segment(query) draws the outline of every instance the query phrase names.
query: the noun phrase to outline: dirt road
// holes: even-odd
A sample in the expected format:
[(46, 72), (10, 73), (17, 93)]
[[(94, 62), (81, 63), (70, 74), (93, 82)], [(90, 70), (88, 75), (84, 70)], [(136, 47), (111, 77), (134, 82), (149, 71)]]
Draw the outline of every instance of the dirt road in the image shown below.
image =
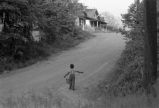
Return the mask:
[(81, 75), (77, 75), (76, 88), (78, 91), (82, 88), (87, 88), (88, 86), (89, 85), (94, 84), (104, 78), (106, 73), (110, 71), (118, 58), (119, 58), (121, 53), (124, 48), (125, 44), (125, 42), (120, 34), (110, 33), (95, 33), (96, 37), (93, 38), (81, 44), (70, 50), (61, 52), (61, 53), (55, 56), (51, 57), (47, 60), (29, 67), (23, 69), (17, 70), (15, 71), (19, 71), (17, 73), (3, 78), (0, 78), (0, 96), (6, 96), (11, 93), (17, 95), (21, 93), (32, 89), (35, 90), (40, 90), (43, 88), (52, 86), (50, 87), (54, 88), (57, 92), (57, 90), (61, 89), (61, 87), (65, 86), (65, 80), (63, 77), (65, 73), (69, 70), (69, 64), (74, 63), (76, 69), (85, 72), (85, 73)]

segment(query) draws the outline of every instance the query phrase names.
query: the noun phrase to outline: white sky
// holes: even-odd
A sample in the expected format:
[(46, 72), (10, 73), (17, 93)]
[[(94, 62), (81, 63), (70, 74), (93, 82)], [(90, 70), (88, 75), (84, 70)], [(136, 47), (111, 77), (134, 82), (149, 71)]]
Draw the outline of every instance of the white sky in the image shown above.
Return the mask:
[(114, 15), (115, 16), (116, 16), (120, 17), (121, 13), (126, 13), (129, 5), (135, 1), (133, 0), (79, 0), (79, 2), (85, 3), (83, 4), (89, 7), (87, 8), (94, 8), (98, 9), (99, 13), (101, 12), (105, 12), (105, 11), (110, 13)]

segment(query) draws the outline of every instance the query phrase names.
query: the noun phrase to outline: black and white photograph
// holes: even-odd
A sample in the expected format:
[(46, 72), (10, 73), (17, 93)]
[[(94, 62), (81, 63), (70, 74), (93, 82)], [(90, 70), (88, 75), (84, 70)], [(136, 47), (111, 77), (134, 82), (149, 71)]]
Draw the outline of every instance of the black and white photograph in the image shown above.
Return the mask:
[(0, 108), (159, 108), (159, 24), (159, 0), (0, 0)]

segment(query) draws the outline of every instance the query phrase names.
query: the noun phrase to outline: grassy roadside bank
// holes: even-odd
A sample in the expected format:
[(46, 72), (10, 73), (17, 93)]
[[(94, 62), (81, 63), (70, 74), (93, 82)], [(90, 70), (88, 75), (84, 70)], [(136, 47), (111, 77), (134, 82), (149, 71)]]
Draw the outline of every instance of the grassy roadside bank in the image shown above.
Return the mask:
[[(110, 97), (109, 92), (103, 92), (101, 97), (99, 97), (98, 102), (99, 102), (101, 106), (104, 106), (101, 108), (158, 108), (159, 106), (159, 97), (155, 97), (154, 98), (153, 94), (148, 95), (142, 94), (138, 95), (140, 94), (134, 94), (123, 96), (113, 96), (111, 95)], [(153, 86), (156, 91), (157, 96), (159, 95), (159, 90), (158, 92), (159, 86), (159, 81)]]
[(142, 42), (141, 40), (139, 41), (128, 41), (125, 49), (121, 55), (120, 59), (117, 62), (114, 67), (105, 78), (105, 80), (99, 84), (99, 86), (92, 89), (92, 91), (89, 95), (95, 94), (98, 96), (94, 98), (93, 98), (96, 103), (96, 104), (95, 108), (99, 107), (100, 108), (159, 108), (159, 90), (158, 92), (159, 86), (159, 81), (150, 88), (150, 94), (146, 95), (142, 85), (142, 78), (143, 58), (143, 51)]
[(23, 68), (34, 64), (40, 61), (46, 60), (47, 59), (52, 55), (59, 53), (62, 51), (67, 50), (74, 47), (84, 41), (89, 39), (93, 37), (93, 35), (91, 33), (80, 30), (79, 31), (77, 35), (79, 36), (72, 37), (74, 36), (69, 36), (65, 35), (63, 37), (65, 36), (65, 39), (58, 39), (52, 44), (48, 44), (44, 42), (45, 43), (34, 43), (36, 44), (32, 46), (34, 46), (36, 50), (35, 52), (33, 51), (30, 53), (35, 53), (33, 57), (32, 57), (27, 60), (19, 62), (15, 61), (11, 58), (12, 59), (8, 59), (5, 61), (0, 59), (0, 71), (1, 75), (8, 74), (14, 70), (21, 68)]
[[(130, 30), (126, 30), (126, 29), (121, 30), (126, 40), (127, 40), (126, 47), (116, 65), (113, 71), (110, 75), (110, 79), (101, 84), (101, 88), (103, 92), (104, 97), (103, 98), (105, 105), (109, 108), (158, 108), (159, 106), (158, 102), (159, 100), (159, 96), (158, 98), (159, 92), (158, 93), (159, 85), (159, 81), (154, 84), (149, 80), (149, 86), (148, 86), (145, 91), (144, 82), (144, 55), (145, 57), (144, 50), (145, 50), (144, 43), (145, 45), (144, 39), (145, 35), (144, 22), (144, 3), (142, 0), (139, 4), (134, 3), (130, 5), (129, 10), (128, 8), (128, 13), (122, 15), (123, 20), (122, 20), (125, 27), (130, 28)], [(135, 10), (135, 9), (137, 5), (138, 5), (139, 12)], [(140, 22), (138, 23), (134, 23), (135, 20)], [(140, 18), (136, 17), (140, 15)]]
[[(140, 90), (133, 93), (130, 90), (129, 94), (124, 94), (127, 90), (123, 88), (123, 90), (118, 88), (122, 86), (119, 84), (119, 80), (117, 80), (120, 76), (122, 74), (120, 74), (115, 71), (117, 67), (116, 65), (115, 68), (110, 72), (106, 78), (107, 80), (99, 84), (98, 88), (94, 88), (97, 90), (93, 91), (97, 93), (95, 94), (99, 94), (95, 101), (97, 103), (95, 107), (106, 108), (159, 108), (159, 90), (158, 92), (159, 86), (159, 79), (158, 82), (156, 84), (155, 83), (151, 89), (150, 87), (151, 94), (147, 95), (145, 94), (143, 90), (140, 89)], [(124, 77), (120, 78), (121, 79)]]

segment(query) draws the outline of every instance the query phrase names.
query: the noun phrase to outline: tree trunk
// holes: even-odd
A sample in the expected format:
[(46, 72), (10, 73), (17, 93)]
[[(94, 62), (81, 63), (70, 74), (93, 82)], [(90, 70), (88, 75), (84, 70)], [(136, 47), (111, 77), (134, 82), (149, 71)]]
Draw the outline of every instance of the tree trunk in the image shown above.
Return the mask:
[(157, 52), (158, 56), (157, 54), (158, 61), (157, 59), (157, 66), (158, 78), (159, 76), (159, 0), (157, 0)]
[(144, 87), (147, 89), (153, 84), (156, 82), (157, 78), (157, 49), (156, 51), (157, 47), (157, 24), (156, 20), (157, 22), (156, 11), (157, 11), (156, 6), (157, 5), (156, 0), (146, 0), (144, 1), (145, 7), (145, 17), (144, 21), (145, 25), (145, 38), (144, 36), (145, 42), (145, 54), (144, 75)]

